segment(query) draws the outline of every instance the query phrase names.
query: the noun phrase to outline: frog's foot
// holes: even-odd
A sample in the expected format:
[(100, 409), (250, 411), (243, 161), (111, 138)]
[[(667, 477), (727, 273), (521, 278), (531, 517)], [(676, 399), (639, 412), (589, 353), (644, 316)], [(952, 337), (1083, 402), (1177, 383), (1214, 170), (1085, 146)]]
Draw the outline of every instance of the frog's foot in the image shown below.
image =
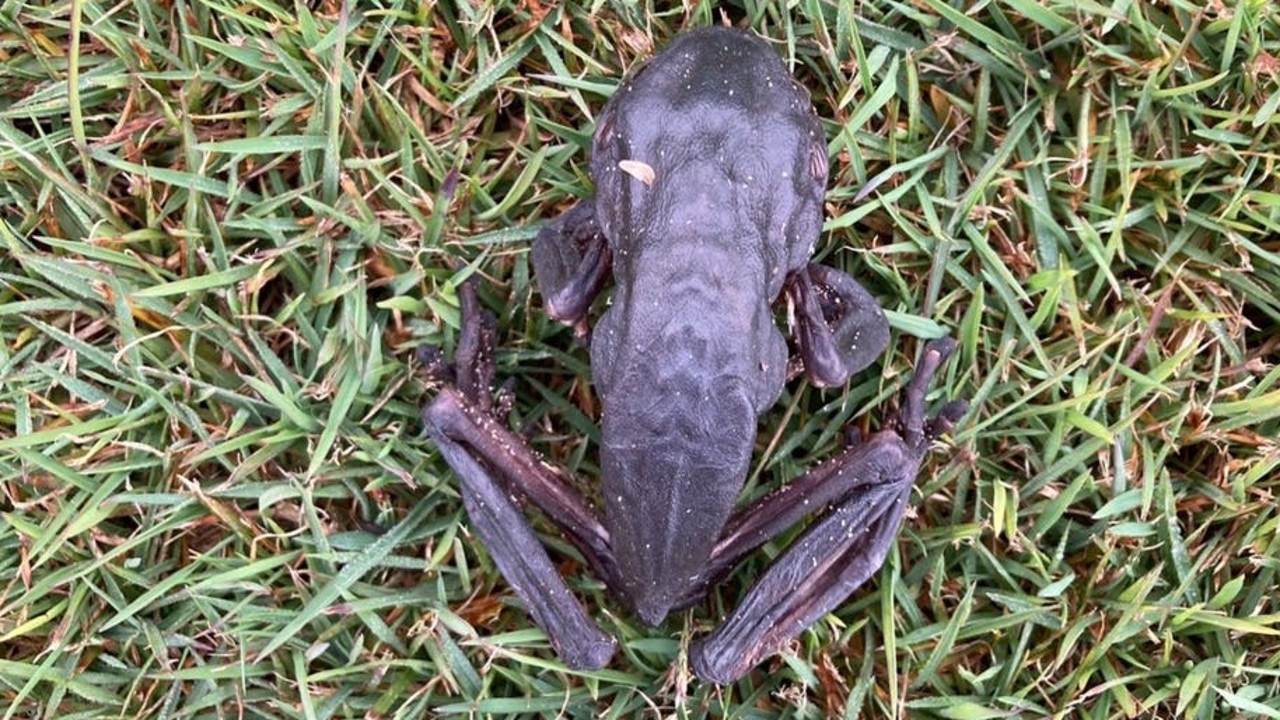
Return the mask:
[(851, 375), (872, 363), (887, 346), (889, 335), (888, 323), (878, 303), (856, 280), (842, 272), (825, 266), (812, 264), (788, 277), (786, 290), (795, 312), (795, 334), (804, 365), (811, 382), (822, 388), (844, 384)]
[(594, 200), (585, 200), (542, 227), (533, 242), (531, 255), (538, 286), (543, 296), (547, 312), (550, 316), (574, 327), (577, 336), (584, 341), (589, 330), (585, 317), (590, 305), (605, 283), (610, 273), (612, 260), (610, 249), (596, 218)]
[(481, 307), (473, 283), (465, 282), (458, 288), (461, 313), (461, 329), (458, 338), (454, 361), (450, 364), (438, 348), (426, 346), (419, 348), (416, 353), (429, 378), (441, 382), (465, 398), (475, 408), (486, 413), (494, 413), (495, 398), (492, 388), (496, 367), (493, 357), (494, 340), (496, 332), (494, 315)]
[(956, 342), (951, 338), (931, 339), (925, 346), (920, 363), (903, 393), (903, 399), (897, 415), (890, 424), (910, 447), (919, 447), (922, 454), (928, 444), (950, 430), (967, 410), (967, 402), (959, 400), (946, 403), (933, 417), (926, 416), (925, 397), (934, 377), (956, 348)]

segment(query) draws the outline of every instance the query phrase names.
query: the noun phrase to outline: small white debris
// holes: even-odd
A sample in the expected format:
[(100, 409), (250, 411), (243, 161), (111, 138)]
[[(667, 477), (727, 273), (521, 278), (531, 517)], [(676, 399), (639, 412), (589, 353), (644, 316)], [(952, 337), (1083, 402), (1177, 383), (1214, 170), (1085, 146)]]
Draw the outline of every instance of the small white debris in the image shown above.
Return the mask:
[(645, 184), (647, 186), (651, 186), (655, 180), (656, 176), (654, 169), (649, 165), (643, 162), (635, 160), (623, 160), (618, 162), (618, 168)]

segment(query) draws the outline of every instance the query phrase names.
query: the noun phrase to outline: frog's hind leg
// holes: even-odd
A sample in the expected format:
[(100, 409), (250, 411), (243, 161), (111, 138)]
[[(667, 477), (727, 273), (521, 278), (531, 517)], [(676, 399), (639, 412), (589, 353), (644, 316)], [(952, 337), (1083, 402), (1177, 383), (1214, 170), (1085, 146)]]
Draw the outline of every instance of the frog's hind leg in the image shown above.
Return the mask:
[(713, 633), (695, 643), (691, 649), (691, 665), (698, 676), (719, 684), (731, 683), (840, 604), (881, 566), (898, 530), (911, 486), (908, 478), (892, 478), (887, 482), (866, 487), (830, 508), (824, 516), (801, 536), (767, 571), (732, 614)]
[(473, 530), (481, 539), (498, 568), (548, 636), (557, 653), (568, 666), (577, 669), (597, 669), (606, 665), (614, 651), (614, 640), (598, 628), (575, 599), (516, 504), (513, 492), (534, 501), (569, 537), (596, 571), (608, 581), (613, 571), (606, 531), (584, 500), (516, 435), (495, 417), (489, 384), (494, 373), (491, 358), (492, 318), (480, 311), (473, 287), (464, 284), (461, 294), (463, 325), (453, 372), (454, 378), (423, 411), (424, 424), (441, 453), (460, 479), (462, 496)]
[(911, 489), (928, 446), (937, 435), (948, 430), (965, 411), (965, 403), (949, 403), (933, 419), (925, 416), (924, 399), (930, 380), (955, 345), (949, 340), (931, 342), (926, 348), (921, 365), (907, 387), (898, 416), (882, 432), (801, 477), (781, 491), (744, 510), (733, 522), (713, 557), (713, 565), (736, 557), (795, 522), (806, 511), (828, 508), (774, 563), (730, 616), (714, 632), (694, 645), (691, 651), (692, 666), (699, 677), (723, 684), (734, 680), (840, 604), (881, 566), (896, 536)]
[(544, 226), (539, 232), (532, 244), (532, 258), (536, 279), (550, 316), (574, 327), (581, 338), (587, 334), (586, 315), (591, 303), (603, 287), (611, 271), (612, 257), (607, 241), (596, 219), (595, 203), (593, 199), (581, 202)]
[(829, 387), (844, 384), (852, 374), (872, 363), (886, 348), (889, 336), (888, 323), (878, 303), (856, 280), (839, 270), (816, 264), (811, 264), (789, 275), (786, 291), (795, 313), (795, 334), (807, 375), (816, 386)]

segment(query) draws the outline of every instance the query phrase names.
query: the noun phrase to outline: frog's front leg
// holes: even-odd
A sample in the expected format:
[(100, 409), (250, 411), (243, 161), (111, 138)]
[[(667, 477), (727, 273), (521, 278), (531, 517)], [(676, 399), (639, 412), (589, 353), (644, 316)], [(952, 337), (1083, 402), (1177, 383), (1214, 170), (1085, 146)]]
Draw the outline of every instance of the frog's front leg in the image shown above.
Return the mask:
[(823, 388), (844, 384), (852, 374), (872, 363), (883, 351), (888, 343), (889, 328), (883, 312), (876, 300), (852, 277), (836, 269), (816, 264), (810, 264), (787, 277), (786, 292), (795, 314), (795, 334), (807, 375), (814, 384)]
[(598, 628), (575, 599), (513, 499), (513, 493), (524, 496), (541, 508), (567, 535), (598, 574), (611, 583), (615, 574), (606, 531), (584, 499), (496, 417), (489, 386), (493, 373), (491, 351), (493, 318), (480, 310), (474, 289), (468, 284), (461, 287), (462, 325), (455, 362), (454, 378), (423, 411), (424, 424), (441, 453), (460, 479), (462, 497), (472, 526), (508, 583), (525, 603), (537, 624), (546, 632), (556, 652), (568, 666), (577, 669), (597, 669), (605, 665), (613, 653), (616, 642)]
[(543, 227), (532, 244), (532, 259), (539, 289), (542, 293), (548, 314), (553, 318), (574, 326), (580, 337), (586, 334), (586, 315), (592, 301), (602, 288), (610, 273), (612, 262), (611, 251), (596, 218), (595, 201), (591, 199), (581, 202)]
[(933, 418), (925, 417), (925, 395), (932, 377), (955, 346), (950, 339), (928, 343), (920, 366), (905, 390), (899, 414), (885, 429), (739, 513), (731, 522), (712, 556), (709, 576), (731, 565), (745, 553), (817, 509), (827, 508), (823, 515), (776, 560), (726, 621), (691, 649), (692, 666), (699, 676), (721, 684), (731, 682), (841, 603), (880, 567), (897, 533), (911, 488), (930, 443), (963, 415), (967, 406), (962, 402), (949, 403)]

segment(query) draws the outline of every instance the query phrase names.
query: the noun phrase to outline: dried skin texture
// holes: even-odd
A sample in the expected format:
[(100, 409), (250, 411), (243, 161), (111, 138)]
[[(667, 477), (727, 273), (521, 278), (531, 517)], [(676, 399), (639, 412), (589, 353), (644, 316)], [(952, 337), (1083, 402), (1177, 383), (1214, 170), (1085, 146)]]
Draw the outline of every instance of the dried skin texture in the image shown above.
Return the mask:
[[(785, 290), (796, 314), (797, 346), (813, 383), (837, 386), (878, 357), (888, 342), (888, 324), (874, 299), (852, 277), (807, 261), (820, 232), (827, 167), (824, 138), (807, 96), (766, 43), (738, 31), (713, 28), (685, 34), (622, 85), (600, 115), (592, 166), (598, 192), (543, 228), (533, 245), (537, 281), (553, 316), (585, 331), (587, 310), (611, 273), (615, 283), (613, 302), (592, 332), (592, 375), (602, 406), (600, 449), (605, 517), (597, 519), (560, 473), (545, 468), (523, 442), (492, 420), (485, 387), (446, 388), (423, 416), (460, 479), (475, 529), (566, 662), (578, 668), (599, 667), (613, 648), (569, 594), (542, 547), (506, 506), (509, 494), (523, 495), (546, 511), (610, 586), (644, 622), (657, 625), (673, 609), (690, 604), (749, 551), (817, 509), (830, 508), (776, 563), (727, 622), (691, 652), (694, 670), (712, 682), (730, 682), (838, 604), (880, 566), (899, 524), (906, 498), (930, 439), (957, 416), (948, 412), (932, 426), (923, 415), (923, 392), (951, 345), (935, 346), (907, 395), (903, 417), (890, 428), (796, 480), (786, 491), (733, 513), (749, 467), (758, 417), (782, 392), (787, 365), (786, 343), (774, 320), (774, 304)], [(475, 337), (489, 332), (468, 291), (460, 349), (488, 347)], [(487, 358), (460, 352), (457, 363), (487, 365)], [(459, 377), (489, 377), (489, 369), (459, 369)]]

